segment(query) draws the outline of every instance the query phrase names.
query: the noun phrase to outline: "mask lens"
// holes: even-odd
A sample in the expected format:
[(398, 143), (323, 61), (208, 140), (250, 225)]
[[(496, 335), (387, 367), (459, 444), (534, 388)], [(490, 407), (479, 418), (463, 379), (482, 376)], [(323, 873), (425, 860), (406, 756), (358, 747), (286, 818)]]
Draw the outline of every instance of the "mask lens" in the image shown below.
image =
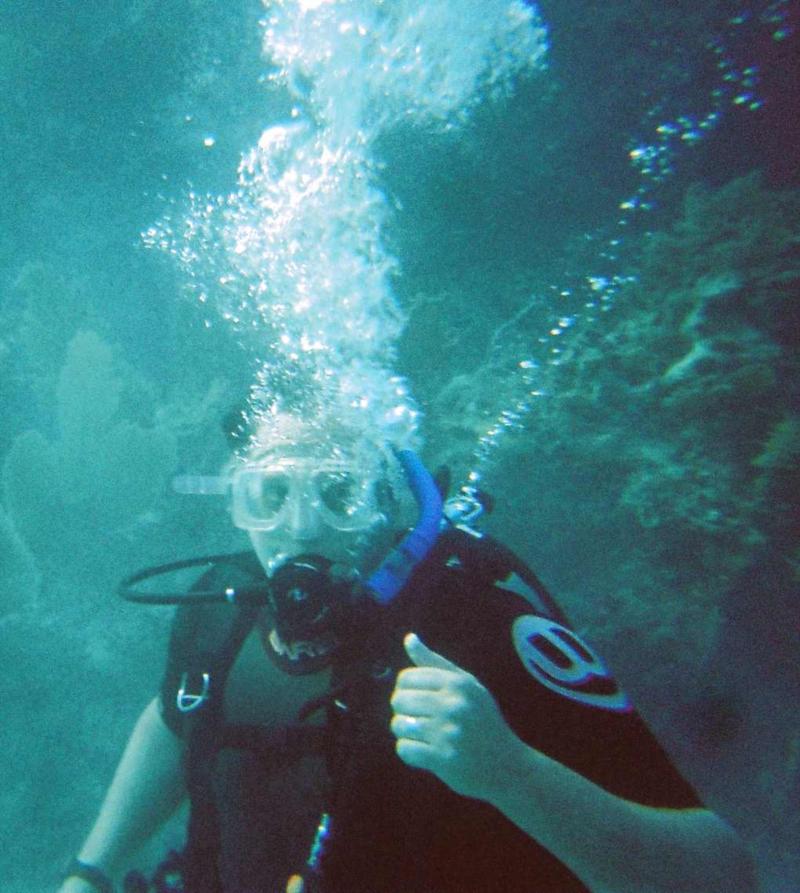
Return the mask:
[(254, 507), (259, 517), (269, 519), (278, 514), (286, 502), (290, 489), (290, 483), (285, 474), (276, 473), (262, 475), (256, 483), (255, 503)]
[(270, 529), (279, 523), (285, 506), (290, 496), (291, 479), (281, 470), (265, 472), (259, 469), (245, 469), (234, 479), (233, 492), (234, 522), (243, 529)]
[(258, 530), (273, 530), (285, 523), (294, 509), (301, 505), (318, 514), (321, 521), (336, 530), (345, 531), (363, 530), (373, 525), (380, 515), (375, 502), (374, 486), (370, 477), (366, 477), (347, 463), (334, 460), (319, 460), (304, 457), (276, 459), (271, 465), (249, 465), (234, 475), (232, 487), (234, 522), (243, 529)]
[(321, 472), (316, 479), (316, 485), (320, 500), (326, 509), (332, 514), (343, 519), (348, 519), (356, 513), (362, 501), (361, 496), (361, 488), (353, 475), (346, 471)]

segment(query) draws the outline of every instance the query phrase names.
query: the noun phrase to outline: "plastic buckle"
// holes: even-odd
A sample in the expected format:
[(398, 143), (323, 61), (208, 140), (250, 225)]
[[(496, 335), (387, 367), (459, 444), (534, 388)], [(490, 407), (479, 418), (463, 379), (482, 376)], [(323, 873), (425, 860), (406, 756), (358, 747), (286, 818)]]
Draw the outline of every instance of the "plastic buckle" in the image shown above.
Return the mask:
[(210, 677), (209, 673), (203, 672), (201, 676), (202, 687), (200, 692), (194, 693), (187, 691), (189, 677), (189, 673), (183, 673), (181, 679), (179, 688), (176, 699), (176, 705), (178, 710), (182, 713), (190, 713), (202, 706), (209, 699)]

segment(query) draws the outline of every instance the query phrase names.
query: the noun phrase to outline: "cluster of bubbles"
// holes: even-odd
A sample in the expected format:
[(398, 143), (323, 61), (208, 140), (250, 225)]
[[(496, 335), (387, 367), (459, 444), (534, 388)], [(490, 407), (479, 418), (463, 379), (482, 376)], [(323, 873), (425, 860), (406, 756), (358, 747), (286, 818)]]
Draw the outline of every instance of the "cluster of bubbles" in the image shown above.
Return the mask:
[(534, 372), (543, 365), (559, 366), (565, 351), (565, 336), (578, 322), (592, 323), (598, 314), (611, 310), (620, 291), (637, 278), (618, 272), (619, 251), (636, 218), (657, 207), (658, 187), (675, 174), (682, 152), (711, 136), (731, 108), (757, 112), (766, 102), (759, 93), (760, 73), (756, 64), (738, 65), (730, 48), (733, 44), (745, 42), (760, 30), (766, 29), (776, 43), (785, 40), (792, 34), (788, 0), (774, 0), (758, 12), (741, 7), (725, 21), (719, 32), (704, 44), (714, 70), (713, 85), (705, 96), (706, 107), (699, 112), (682, 110), (666, 117), (662, 105), (650, 109), (644, 117), (647, 127), (646, 134), (630, 140), (626, 148), (630, 164), (637, 174), (638, 184), (632, 194), (620, 201), (618, 217), (605, 234), (587, 234), (586, 239), (597, 244), (596, 266), (608, 272), (589, 274), (567, 287), (552, 285), (544, 295), (533, 295), (530, 302), (510, 322), (517, 321), (535, 307), (552, 306), (557, 314), (549, 329), (536, 341), (545, 358), (540, 362), (529, 357), (519, 360), (517, 376), (519, 397), (492, 422), (477, 444), (469, 477), (470, 484), (477, 483), (502, 439), (510, 433), (522, 429), (537, 397), (544, 396), (540, 377)]
[(283, 408), (303, 415), (310, 425), (333, 414), (362, 429), (399, 443), (414, 438), (419, 416), (407, 384), (392, 370), (397, 342), (406, 320), (392, 292), (391, 277), (398, 263), (381, 241), (390, 203), (378, 187), (373, 143), (380, 134), (399, 125), (450, 130), (462, 125), (479, 102), (509, 94), (518, 75), (540, 67), (547, 41), (534, 7), (515, 0), (347, 0), (270, 0), (262, 25), (264, 53), (271, 67), (267, 80), (288, 92), (293, 106), (288, 120), (267, 129), (240, 161), (237, 190), (226, 196), (189, 195), (190, 208), (179, 227), (166, 220), (144, 232), (145, 243), (167, 251), (178, 261), (197, 300), (215, 309), (254, 351), (259, 361), (246, 421), (252, 427), (264, 416)]
[[(650, 183), (658, 184), (675, 173), (675, 162), (682, 145), (693, 145), (706, 138), (720, 123), (729, 107), (740, 107), (757, 112), (765, 103), (758, 93), (759, 71), (757, 65), (738, 66), (727, 48), (728, 44), (726, 37), (716, 35), (707, 41), (705, 48), (713, 57), (718, 82), (710, 92), (708, 109), (698, 114), (678, 114), (672, 119), (657, 121), (648, 138), (632, 144), (628, 152), (631, 163), (640, 174), (643, 181), (634, 195), (620, 204), (621, 211), (650, 210), (652, 205), (647, 198)], [(758, 22), (772, 26), (773, 39), (781, 40), (790, 34), (785, 0), (779, 0), (770, 6), (768, 11), (756, 18)], [(738, 29), (752, 23), (753, 14), (741, 12), (731, 17), (726, 24), (729, 29)], [(658, 109), (649, 112), (648, 118), (658, 118)]]
[(545, 51), (545, 34), (533, 7), (517, 0), (462, 0), (457, 5), (443, 0), (279, 0), (269, 3), (264, 34), (264, 52), (275, 67), (270, 79), (289, 88), (307, 117), (323, 122), (334, 141), (369, 143), (380, 132), (402, 120), (451, 128), (468, 120), (471, 109), (486, 98), (497, 99), (509, 94), (519, 72), (536, 66)]
[(741, 8), (725, 21), (717, 34), (710, 37), (704, 45), (713, 69), (713, 83), (705, 98), (706, 107), (699, 111), (680, 111), (666, 118), (660, 105), (649, 110), (645, 116), (648, 126), (648, 134), (630, 141), (628, 151), (629, 162), (639, 175), (639, 185), (632, 195), (620, 202), (619, 228), (626, 226), (635, 214), (652, 210), (656, 205), (656, 188), (676, 173), (676, 165), (684, 149), (695, 145), (711, 136), (732, 107), (754, 112), (762, 108), (765, 101), (759, 92), (761, 74), (756, 64), (738, 64), (730, 48), (735, 44), (751, 42), (758, 29), (767, 29), (775, 41), (784, 40), (790, 33), (788, 0), (774, 0), (759, 13)]

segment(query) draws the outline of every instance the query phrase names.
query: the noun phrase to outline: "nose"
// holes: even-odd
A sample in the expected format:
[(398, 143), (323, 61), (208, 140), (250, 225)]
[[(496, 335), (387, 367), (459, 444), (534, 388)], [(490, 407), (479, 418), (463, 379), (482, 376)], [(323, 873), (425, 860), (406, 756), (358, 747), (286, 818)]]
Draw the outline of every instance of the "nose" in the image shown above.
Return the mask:
[(297, 540), (311, 540), (316, 538), (320, 531), (320, 517), (311, 500), (301, 497), (292, 500), (288, 508), (288, 521), (287, 526), (292, 537)]

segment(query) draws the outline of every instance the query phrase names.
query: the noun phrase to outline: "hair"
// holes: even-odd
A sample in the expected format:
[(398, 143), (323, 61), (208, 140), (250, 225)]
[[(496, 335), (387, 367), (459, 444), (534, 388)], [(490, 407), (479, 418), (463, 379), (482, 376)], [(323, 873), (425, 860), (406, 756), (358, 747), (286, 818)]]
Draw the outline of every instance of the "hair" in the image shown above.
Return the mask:
[(249, 434), (233, 440), (234, 452), (222, 473), (230, 475), (244, 463), (257, 461), (271, 454), (308, 454), (322, 458), (340, 457), (352, 462), (366, 475), (375, 479), (379, 499), (386, 507), (390, 502), (394, 513), (403, 525), (410, 523), (416, 512), (415, 501), (407, 484), (404, 472), (395, 454), (395, 449), (412, 448), (408, 441), (397, 443), (381, 438), (379, 432), (363, 430), (332, 414), (326, 414), (324, 418), (307, 419), (297, 413), (275, 409), (258, 415)]

